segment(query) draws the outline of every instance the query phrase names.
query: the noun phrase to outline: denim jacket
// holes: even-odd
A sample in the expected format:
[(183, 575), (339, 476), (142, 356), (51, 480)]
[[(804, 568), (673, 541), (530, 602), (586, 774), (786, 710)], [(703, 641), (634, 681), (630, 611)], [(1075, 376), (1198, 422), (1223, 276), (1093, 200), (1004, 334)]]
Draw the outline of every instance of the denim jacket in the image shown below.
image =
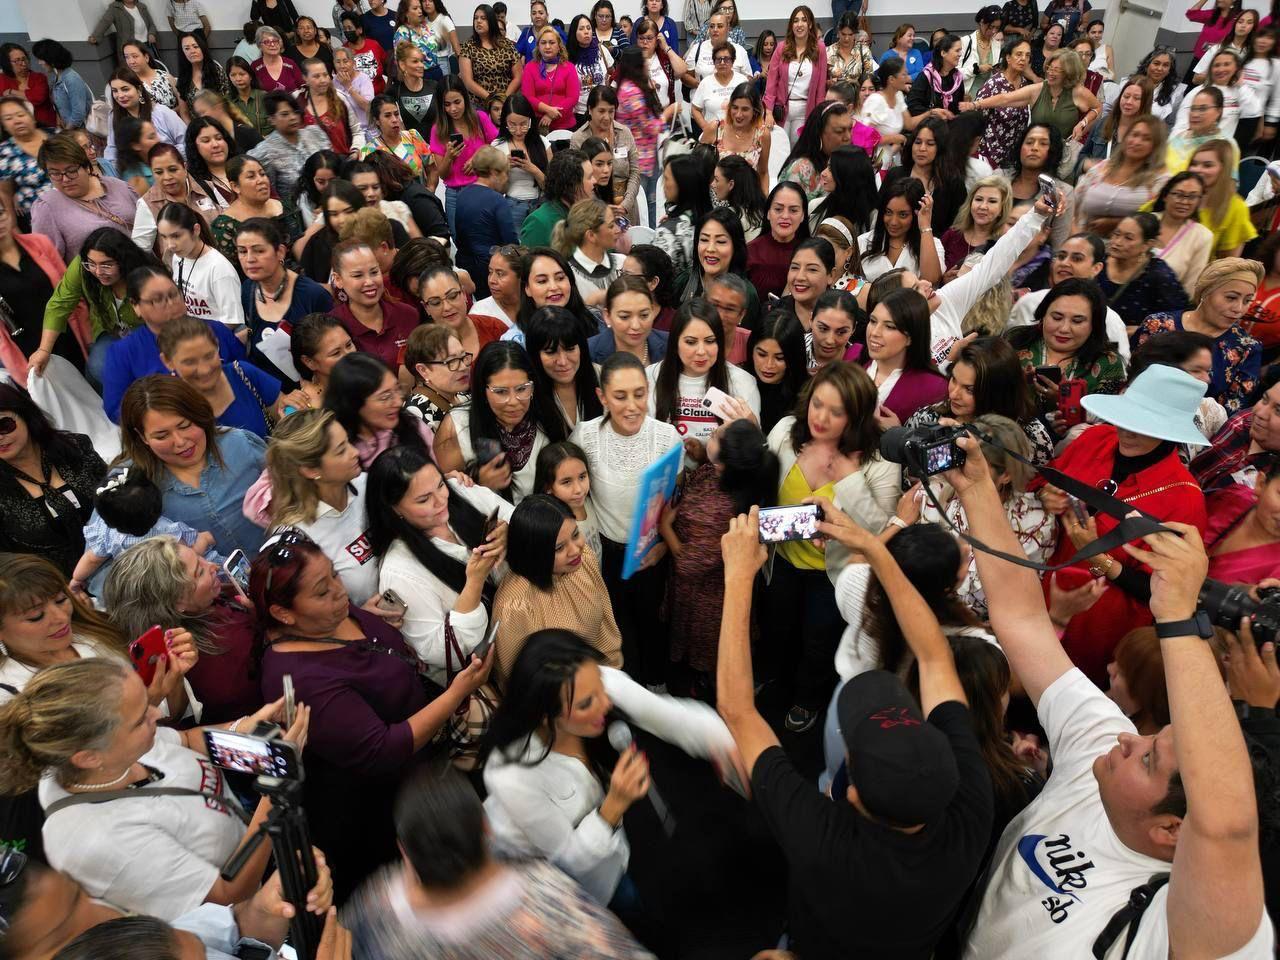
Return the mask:
[(264, 530), (243, 516), (243, 503), (247, 490), (264, 470), (266, 445), (263, 439), (242, 429), (222, 429), (217, 436), (217, 447), (226, 466), (220, 467), (210, 456), (201, 474), (199, 488), (194, 488), (180, 481), (167, 471), (158, 484), (163, 494), (163, 515), (171, 520), (185, 523), (198, 531), (210, 531), (215, 537), (214, 550), (226, 556), (238, 547), (250, 556), (255, 556), (264, 538)]

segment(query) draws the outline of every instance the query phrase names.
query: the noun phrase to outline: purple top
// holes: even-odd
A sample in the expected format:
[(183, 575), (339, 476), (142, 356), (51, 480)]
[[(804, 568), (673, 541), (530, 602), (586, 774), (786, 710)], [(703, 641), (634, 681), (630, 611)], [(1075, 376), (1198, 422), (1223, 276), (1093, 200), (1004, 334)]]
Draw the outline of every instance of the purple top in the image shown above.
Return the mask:
[[(361, 644), (320, 653), (283, 652), (268, 646), (262, 660), (262, 693), (266, 703), (282, 696), (282, 675), (292, 674), (296, 698), (312, 708), (307, 750), (329, 763), (362, 774), (385, 776), (398, 772), (414, 754), (413, 737), (407, 719), (429, 702), (415, 670), (400, 657), (372, 650)], [(416, 660), (398, 631), (370, 612), (351, 606), (349, 615), (358, 623), (368, 641)]]
[(883, 404), (887, 408), (897, 415), (901, 423), (905, 423), (918, 409), (938, 402), (945, 398), (947, 382), (946, 378), (931, 370), (903, 370)]
[(69, 261), (78, 255), (85, 240), (91, 233), (102, 227), (112, 227), (127, 237), (131, 236), (133, 221), (137, 211), (138, 196), (128, 184), (117, 179), (102, 176), (101, 183), (105, 191), (104, 197), (85, 202), (68, 198), (56, 189), (45, 189), (31, 207), (32, 232), (45, 235), (54, 244), (64, 261)]

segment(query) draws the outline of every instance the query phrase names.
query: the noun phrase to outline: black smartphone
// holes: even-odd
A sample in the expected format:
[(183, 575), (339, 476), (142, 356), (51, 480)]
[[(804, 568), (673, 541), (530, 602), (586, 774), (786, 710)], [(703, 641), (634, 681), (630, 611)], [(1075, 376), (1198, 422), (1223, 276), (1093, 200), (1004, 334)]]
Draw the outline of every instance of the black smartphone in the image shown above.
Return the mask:
[(464, 141), (463, 135), (459, 133), (452, 133), (449, 139), (451, 144), (462, 145)]
[(494, 641), (498, 629), (500, 625), (501, 620), (493, 620), (483, 640), (473, 651), (473, 655), (483, 660), (488, 653)]
[(501, 443), (493, 438), (481, 437), (475, 442), (475, 448), (477, 463), (481, 465), (487, 464), (504, 452)]
[(526, 155), (523, 150), (511, 149), (510, 154), (511, 158), (523, 160), (526, 159)]
[(486, 519), (483, 530), (482, 543), (487, 542), (499, 521), (499, 511), (496, 506)]
[(1060, 384), (1062, 377), (1062, 371), (1060, 367), (1055, 365), (1035, 366), (1035, 375), (1038, 377), (1043, 377), (1051, 381), (1056, 384)]

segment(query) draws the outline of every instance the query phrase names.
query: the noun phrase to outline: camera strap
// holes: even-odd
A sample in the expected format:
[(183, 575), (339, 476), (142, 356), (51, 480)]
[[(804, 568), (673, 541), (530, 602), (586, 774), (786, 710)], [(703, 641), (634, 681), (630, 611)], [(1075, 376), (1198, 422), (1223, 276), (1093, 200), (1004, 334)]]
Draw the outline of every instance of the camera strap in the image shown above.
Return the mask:
[(1155, 532), (1177, 532), (1160, 524), (1155, 517), (1086, 483), (1049, 466), (1041, 466), (1004, 447), (992, 437), (968, 425), (964, 429), (973, 437), (1004, 452), (1009, 457), (1028, 466), (1056, 487), (1084, 502), (1098, 513), (1104, 513), (1119, 521), (1115, 528), (1076, 551), (1071, 557), (1057, 565), (1040, 564), (1022, 555), (1015, 555), (993, 549), (955, 526), (948, 517), (927, 479), (920, 480), (924, 491), (942, 519), (955, 534), (974, 548), (1012, 563), (1042, 572), (1056, 572)]
[(87, 803), (92, 804), (103, 803), (118, 799), (166, 796), (182, 796), (203, 797), (207, 802), (225, 807), (231, 811), (247, 826), (251, 818), (234, 798), (181, 787), (145, 787), (140, 789), (121, 789), (90, 794), (86, 793), (74, 794), (60, 799), (46, 807), (44, 813), (46, 821), (60, 810), (70, 806)]

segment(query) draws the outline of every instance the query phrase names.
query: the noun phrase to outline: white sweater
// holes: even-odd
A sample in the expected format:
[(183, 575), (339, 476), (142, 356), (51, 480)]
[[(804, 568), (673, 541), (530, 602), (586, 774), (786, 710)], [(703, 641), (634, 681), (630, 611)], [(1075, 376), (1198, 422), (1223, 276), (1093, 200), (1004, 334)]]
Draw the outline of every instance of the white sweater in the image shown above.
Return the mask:
[(627, 543), (637, 503), (640, 480), (646, 469), (673, 447), (682, 443), (676, 427), (647, 416), (636, 435), (627, 438), (616, 432), (604, 416), (587, 421), (580, 421), (569, 438), (581, 447), (586, 455), (591, 481), (591, 496), (600, 535), (617, 543)]

